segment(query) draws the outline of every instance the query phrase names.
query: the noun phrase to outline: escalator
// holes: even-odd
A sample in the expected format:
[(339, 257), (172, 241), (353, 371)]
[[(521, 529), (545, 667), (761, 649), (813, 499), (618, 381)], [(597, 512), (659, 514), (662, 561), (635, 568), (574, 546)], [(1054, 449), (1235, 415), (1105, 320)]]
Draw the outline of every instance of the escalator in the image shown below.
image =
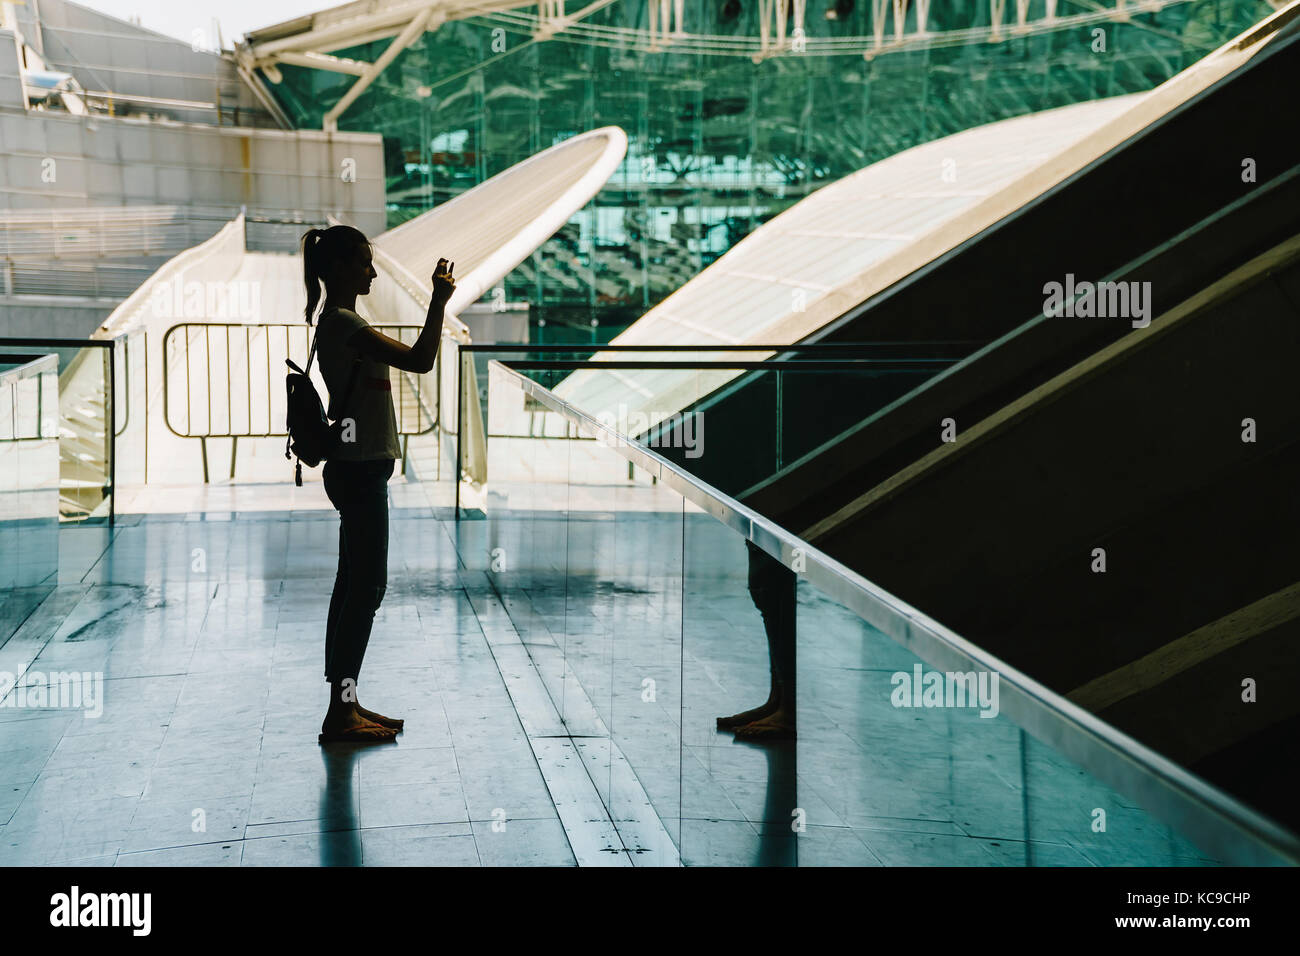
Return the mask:
[[(740, 422), (773, 373), (751, 372), (691, 406), (709, 422), (710, 454), (682, 465), (938, 621), (1155, 749), (1291, 826), (1300, 829), (1300, 813), (1286, 796), (1296, 784), (1300, 699), (1290, 690), (1300, 673), (1300, 549), (1293, 543), (1300, 528), (1300, 403), (1293, 383), (1300, 360), (1300, 131), (1289, 118), (1300, 54), (1295, 6), (1239, 39), (1237, 49), (1259, 48), (1246, 63), (1152, 121), (1127, 140), (993, 225), (848, 311), (801, 344), (972, 341), (969, 351), (945, 370), (887, 396), (826, 376), (818, 399), (835, 416), (789, 416), (787, 428), (815, 435), (816, 447), (767, 470), (747, 452)], [(1053, 315), (1046, 301), (1052, 283), (1120, 283), (1131, 295), (1121, 315)], [(676, 458), (672, 436), (658, 437), (665, 456)], [(771, 364), (799, 358), (797, 348)]]

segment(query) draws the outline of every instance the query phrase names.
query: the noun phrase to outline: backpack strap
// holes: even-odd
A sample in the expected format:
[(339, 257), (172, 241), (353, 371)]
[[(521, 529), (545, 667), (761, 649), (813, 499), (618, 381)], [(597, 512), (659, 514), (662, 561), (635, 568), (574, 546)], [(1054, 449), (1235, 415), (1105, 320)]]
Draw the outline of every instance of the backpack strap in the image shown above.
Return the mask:
[(319, 326), (317, 326), (316, 333), (312, 336), (312, 340), (309, 352), (309, 357), (304, 370), (303, 374), (309, 376), (312, 362), (316, 353), (317, 343), (319, 331)]

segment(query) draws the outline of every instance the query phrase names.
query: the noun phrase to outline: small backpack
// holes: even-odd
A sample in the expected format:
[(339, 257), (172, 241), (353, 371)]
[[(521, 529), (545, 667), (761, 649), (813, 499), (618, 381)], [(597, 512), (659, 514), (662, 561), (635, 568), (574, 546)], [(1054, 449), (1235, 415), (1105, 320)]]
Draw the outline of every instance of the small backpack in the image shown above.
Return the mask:
[(302, 464), (314, 468), (334, 454), (341, 442), (342, 414), (353, 390), (361, 362), (360, 356), (353, 362), (352, 370), (340, 407), (340, 418), (333, 423), (329, 421), (326, 410), (310, 377), (310, 369), (316, 350), (319, 328), (310, 349), (306, 370), (301, 369), (290, 359), (286, 358), (286, 363), (291, 370), (286, 377), (287, 415), (286, 459), (296, 456), (295, 484), (302, 487)]

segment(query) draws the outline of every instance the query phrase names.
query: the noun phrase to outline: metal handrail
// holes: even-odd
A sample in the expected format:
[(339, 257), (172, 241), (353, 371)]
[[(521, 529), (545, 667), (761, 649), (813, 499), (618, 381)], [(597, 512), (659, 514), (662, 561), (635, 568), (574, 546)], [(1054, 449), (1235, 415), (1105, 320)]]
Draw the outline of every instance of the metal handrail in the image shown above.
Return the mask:
[[(164, 424), (175, 437), (199, 439), (205, 483), (208, 479), (207, 439), (229, 439), (233, 442), (230, 471), (233, 479), (239, 439), (287, 438), (284, 403), (276, 399), (278, 382), (285, 371), (279, 361), (296, 353), (292, 339), (299, 339), (297, 353), (305, 363), (313, 327), (302, 323), (229, 323), (185, 322), (169, 327), (162, 338), (162, 377)], [(426, 388), (420, 376), (398, 370), (399, 389), (408, 388), (416, 403), (415, 423), (408, 425), (400, 403), (397, 408), (399, 434), (405, 450), (410, 438), (426, 435), (437, 429), (449, 434), (440, 403), (442, 364), (435, 361), (432, 384)], [(195, 330), (202, 330), (205, 373), (201, 397), (194, 393), (190, 356), (191, 340)], [(179, 360), (184, 370), (184, 424), (176, 423), (180, 388), (176, 383), (169, 352), (178, 338), (184, 342), (184, 357)], [(236, 378), (242, 378), (245, 395), (242, 428), (238, 428), (233, 406)], [(400, 339), (404, 333), (417, 333), (424, 327), (413, 325), (371, 325), (375, 329)], [(213, 365), (213, 329), (225, 336), (216, 352), (225, 352), (224, 373)], [(264, 408), (255, 417), (252, 378), (257, 377), (260, 387), (265, 383)], [(198, 398), (205, 397), (206, 427), (195, 429), (194, 407)], [(243, 340), (243, 371), (233, 364), (232, 334), (237, 342), (241, 332)], [(444, 333), (439, 348), (458, 345), (451, 334)], [(283, 352), (272, 349), (272, 337), (279, 338), (283, 332)], [(259, 349), (252, 342), (254, 334), (264, 335), (265, 347)], [(213, 427), (214, 410), (219, 422), (224, 417), (226, 428)], [(252, 368), (255, 354), (260, 367)], [(252, 418), (259, 418), (256, 429)]]
[(1137, 800), (1220, 860), (1248, 865), (1300, 864), (1300, 840), (1292, 833), (929, 617), (773, 522), (566, 401), (543, 386), (500, 363), (503, 370), (526, 395), (581, 429), (597, 435), (616, 453), (738, 533), (788, 568), (798, 566), (800, 576), (929, 664), (943, 670), (997, 672), (1001, 691), (1000, 708), (1020, 727), (1117, 790)]
[[(0, 385), (13, 386), (18, 382), (33, 378), (37, 379), (36, 392), (36, 432), (33, 436), (19, 434), (20, 429), (17, 417), (18, 405), (16, 398), (12, 405), (11, 435), (0, 440), (11, 441), (38, 441), (50, 437), (43, 433), (44, 415), (44, 406), (47, 399), (45, 393), (45, 377), (52, 372), (57, 376), (57, 356), (52, 354), (40, 355), (0, 353), (0, 363), (13, 363), (16, 367), (0, 370)], [(57, 403), (57, 388), (54, 399)]]
[(957, 358), (941, 358), (791, 360), (778, 362), (746, 360), (682, 361), (624, 360), (606, 361), (540, 360), (508, 360), (511, 369), (525, 369), (567, 371), (585, 369), (666, 369), (683, 370), (706, 369), (755, 371), (846, 370), (878, 369), (885, 367), (901, 370), (909, 370), (954, 364)]
[(985, 340), (916, 340), (912, 341), (889, 341), (829, 343), (737, 344), (719, 345), (697, 344), (627, 344), (565, 343), (532, 344), (528, 343), (475, 343), (460, 346), (463, 352), (661, 352), (711, 353), (724, 352), (803, 352), (835, 354), (850, 354), (891, 347), (946, 346), (983, 346)]
[[(275, 375), (283, 374), (278, 363), (271, 360), (270, 337), (277, 330), (283, 330), (284, 358), (294, 354), (290, 342), (294, 329), (309, 333), (314, 328), (303, 323), (227, 323), (185, 322), (171, 326), (163, 335), (163, 377), (164, 419), (169, 430), (178, 438), (284, 438), (288, 434), (283, 425), (283, 414), (278, 416), (279, 424), (272, 424), (276, 419), (271, 398), (276, 393), (273, 387), (273, 364)], [(236, 330), (243, 332), (245, 360), (253, 353), (250, 347), (253, 333), (266, 333), (268, 347), (262, 351), (266, 359), (265, 371), (258, 369), (259, 386), (264, 380), (267, 387), (264, 413), (265, 425), (260, 431), (253, 428), (252, 364), (246, 361), (243, 377), (247, 402), (244, 417), (247, 427), (239, 431), (230, 426), (224, 430), (213, 427), (213, 368), (210, 361), (207, 366), (207, 428), (201, 431), (193, 429), (193, 409), (196, 397), (192, 391), (189, 370), (190, 333), (196, 329), (219, 329), (224, 331), (224, 352), (226, 361), (225, 420), (233, 426), (233, 390), (236, 367), (232, 366), (231, 333)], [(184, 335), (186, 404), (185, 425), (173, 423), (173, 396), (171, 363), (167, 359), (168, 349), (176, 335)], [(399, 422), (399, 436), (417, 436), (429, 433), (436, 425), (437, 415), (422, 403), (424, 425), (411, 429)], [(419, 331), (419, 326), (372, 325), (377, 331), (400, 334), (404, 331)], [(210, 333), (205, 335), (204, 350), (210, 360), (212, 355)], [(422, 401), (423, 390), (416, 381), (413, 386), (418, 401)], [(306, 345), (299, 353), (305, 355), (309, 349)]]
[(15, 381), (46, 374), (49, 369), (42, 367), (49, 364), (48, 360), (54, 356), (50, 355), (40, 355), (36, 356), (24, 353), (5, 353), (0, 355), (0, 363), (11, 364), (15, 367), (0, 371), (0, 375), (11, 381)]
[(120, 426), (116, 427), (115, 433), (120, 437), (129, 427), (131, 412), (131, 343), (136, 337), (140, 337), (144, 358), (144, 384), (146, 397), (148, 384), (148, 359), (147, 330), (139, 329), (122, 333), (112, 338), (122, 341), (122, 375), (123, 381), (122, 418)]
[[(773, 357), (756, 360), (725, 359), (680, 361), (656, 360), (584, 359), (580, 360), (504, 359), (512, 370), (658, 370), (662, 369), (775, 372), (779, 396), (782, 372), (819, 371), (886, 371), (909, 372), (944, 369), (959, 361), (963, 355), (915, 357), (867, 357), (892, 348), (974, 347), (981, 343), (968, 340), (937, 340), (932, 341), (871, 342), (823, 344), (669, 345), (610, 345), (561, 343), (535, 346), (525, 343), (482, 343), (459, 346), (462, 362), (473, 363), (473, 354), (505, 354), (537, 352), (658, 353), (674, 354), (691, 353), (768, 353)], [(457, 441), (457, 475), (466, 474), (464, 433), (462, 428)], [(458, 384), (461, 393), (459, 422), (467, 419), (463, 386)], [(781, 430), (778, 426), (776, 452), (778, 469), (782, 464)], [(808, 353), (815, 357), (790, 359), (778, 357), (787, 353)], [(456, 514), (460, 507), (460, 484), (456, 489)], [(461, 383), (471, 379), (473, 375), (461, 374)], [(506, 436), (484, 434), (485, 438)], [(781, 404), (778, 396), (778, 416)]]

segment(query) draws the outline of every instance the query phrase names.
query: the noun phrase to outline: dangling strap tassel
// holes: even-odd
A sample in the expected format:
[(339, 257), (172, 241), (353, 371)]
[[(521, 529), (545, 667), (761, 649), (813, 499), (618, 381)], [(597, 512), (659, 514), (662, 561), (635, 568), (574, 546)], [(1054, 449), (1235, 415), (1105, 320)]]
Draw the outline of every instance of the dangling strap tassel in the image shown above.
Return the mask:
[(303, 483), (302, 480), (302, 474), (301, 463), (300, 461), (296, 463), (295, 472), (295, 482), (296, 486), (301, 487)]

